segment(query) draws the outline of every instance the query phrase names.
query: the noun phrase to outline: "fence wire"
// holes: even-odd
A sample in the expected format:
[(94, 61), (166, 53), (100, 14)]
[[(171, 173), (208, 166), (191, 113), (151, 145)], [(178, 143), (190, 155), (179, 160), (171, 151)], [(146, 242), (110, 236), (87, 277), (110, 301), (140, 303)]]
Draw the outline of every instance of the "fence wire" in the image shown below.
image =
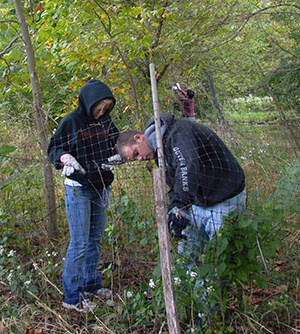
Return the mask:
[[(66, 253), (69, 242), (69, 229), (65, 212), (64, 179), (58, 170), (55, 174), (57, 205), (57, 213), (60, 236), (58, 244), (49, 243), (46, 233), (47, 216), (44, 203), (42, 168), (37, 152), (35, 144), (30, 148), (24, 146), (11, 153), (1, 155), (1, 206), (0, 210), (1, 246), (1, 268), (0, 287), (2, 300), (18, 299), (18, 305), (30, 303), (25, 292), (29, 290), (41, 300), (47, 294), (48, 306), (57, 310), (57, 301), (63, 299), (63, 289), (61, 278)], [(255, 125), (233, 125), (229, 130), (209, 123), (208, 126), (214, 129), (234, 154), (246, 174), (246, 185), (248, 197), (247, 210), (258, 228), (258, 237), (261, 243), (255, 246), (262, 252), (271, 273), (280, 269), (283, 264), (271, 261), (274, 255), (264, 249), (265, 242), (260, 238), (275, 239), (280, 235), (288, 246), (287, 254), (292, 258), (295, 256), (292, 249), (299, 246), (299, 233), (297, 229), (299, 214), (299, 166), (290, 137), (286, 135), (287, 124)], [(122, 298), (128, 298), (135, 293), (148, 294), (154, 284), (153, 277), (159, 277), (159, 257), (153, 186), (151, 173), (146, 162), (135, 161), (114, 167), (114, 180), (112, 184), (109, 202), (106, 213), (107, 223), (103, 237), (98, 270), (101, 274), (103, 285)], [(269, 231), (261, 231), (259, 223), (268, 221)], [(178, 241), (172, 240), (172, 254), (177, 254)], [(8, 302), (1, 307), (1, 314), (7, 312)], [(265, 206), (267, 210), (262, 218), (259, 213)], [(187, 142), (187, 151), (192, 143)], [(50, 287), (51, 293), (47, 292)]]

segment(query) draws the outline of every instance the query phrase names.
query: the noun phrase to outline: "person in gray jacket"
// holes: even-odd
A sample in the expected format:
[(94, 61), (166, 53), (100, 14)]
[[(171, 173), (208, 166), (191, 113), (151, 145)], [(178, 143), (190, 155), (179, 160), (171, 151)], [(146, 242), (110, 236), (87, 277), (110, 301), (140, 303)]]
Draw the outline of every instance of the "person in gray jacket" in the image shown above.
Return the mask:
[[(178, 251), (187, 255), (193, 260), (196, 265), (200, 254), (203, 250), (203, 244), (214, 236), (223, 224), (223, 218), (235, 210), (237, 214), (244, 210), (246, 205), (245, 174), (235, 157), (214, 131), (203, 125), (183, 119), (175, 119), (171, 113), (161, 114), (161, 127), (167, 185), (169, 186), (169, 198), (168, 221), (170, 234), (179, 240)], [(120, 133), (117, 142), (117, 147), (120, 157), (125, 160), (157, 160), (157, 147), (154, 120), (151, 120), (144, 133), (139, 131), (131, 130)]]

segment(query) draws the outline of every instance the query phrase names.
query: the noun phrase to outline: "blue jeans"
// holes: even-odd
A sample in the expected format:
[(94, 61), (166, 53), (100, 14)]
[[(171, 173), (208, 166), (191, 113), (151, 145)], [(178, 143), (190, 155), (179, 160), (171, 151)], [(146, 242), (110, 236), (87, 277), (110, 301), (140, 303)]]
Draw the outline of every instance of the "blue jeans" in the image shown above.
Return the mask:
[(203, 207), (192, 205), (189, 211), (190, 218), (191, 218), (189, 226), (182, 232), (187, 238), (178, 243), (178, 253), (187, 256), (190, 262), (189, 266), (198, 265), (200, 253), (203, 255), (205, 243), (213, 238), (213, 237), (223, 225), (223, 220), (225, 216), (229, 216), (230, 213), (234, 211), (238, 214), (242, 212), (246, 209), (246, 190), (243, 190), (242, 192), (234, 197), (210, 207)]
[(65, 202), (70, 234), (70, 240), (64, 264), (62, 278), (65, 296), (64, 301), (70, 304), (76, 304), (81, 300), (82, 292), (92, 292), (102, 287), (101, 277), (97, 271), (97, 267), (99, 260), (102, 238), (106, 223), (106, 217), (105, 210), (107, 209), (110, 191), (109, 187), (104, 190), (98, 191), (82, 186), (83, 187), (65, 185)]

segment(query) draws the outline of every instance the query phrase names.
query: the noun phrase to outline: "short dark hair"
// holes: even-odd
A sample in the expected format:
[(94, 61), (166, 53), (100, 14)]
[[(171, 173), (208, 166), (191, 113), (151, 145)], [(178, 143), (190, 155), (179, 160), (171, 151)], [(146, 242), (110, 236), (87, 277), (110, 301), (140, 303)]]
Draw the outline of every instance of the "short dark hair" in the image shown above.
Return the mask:
[(192, 90), (188, 89), (186, 92), (188, 96), (188, 97), (193, 98), (195, 94), (196, 93)]
[(117, 147), (118, 152), (123, 159), (124, 159), (124, 155), (123, 148), (126, 146), (130, 146), (136, 143), (136, 141), (134, 137), (137, 134), (143, 134), (143, 132), (135, 130), (128, 130), (119, 134), (116, 145)]

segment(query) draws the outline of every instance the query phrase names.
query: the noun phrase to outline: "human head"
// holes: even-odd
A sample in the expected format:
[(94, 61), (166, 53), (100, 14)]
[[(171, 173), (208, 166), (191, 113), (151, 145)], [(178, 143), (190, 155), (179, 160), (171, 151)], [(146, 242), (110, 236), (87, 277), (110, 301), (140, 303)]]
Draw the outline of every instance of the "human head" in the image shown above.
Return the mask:
[[(113, 94), (110, 88), (103, 82), (99, 80), (95, 79), (91, 79), (86, 83), (84, 85), (81, 89), (79, 95), (79, 107), (83, 110), (91, 117), (95, 120), (97, 120), (105, 115), (103, 114), (108, 114), (113, 108), (116, 102)], [(98, 116), (99, 111), (94, 115), (98, 118), (95, 118), (93, 114), (93, 109), (97, 107), (102, 111)], [(96, 105), (100, 104), (99, 107)], [(108, 102), (108, 100), (112, 102)]]
[(96, 103), (92, 108), (92, 113), (93, 117), (95, 120), (99, 120), (101, 118), (106, 114), (107, 114), (111, 111), (114, 106), (114, 103), (112, 99), (105, 99)]
[(124, 132), (120, 133), (116, 145), (119, 153), (122, 159), (129, 160), (137, 160), (141, 161), (146, 160), (150, 160), (155, 158), (155, 153), (154, 151), (147, 141), (145, 136), (142, 132), (134, 130), (129, 130)]
[(195, 94), (196, 93), (192, 90), (188, 89), (186, 92), (188, 97), (191, 98), (193, 98)]

